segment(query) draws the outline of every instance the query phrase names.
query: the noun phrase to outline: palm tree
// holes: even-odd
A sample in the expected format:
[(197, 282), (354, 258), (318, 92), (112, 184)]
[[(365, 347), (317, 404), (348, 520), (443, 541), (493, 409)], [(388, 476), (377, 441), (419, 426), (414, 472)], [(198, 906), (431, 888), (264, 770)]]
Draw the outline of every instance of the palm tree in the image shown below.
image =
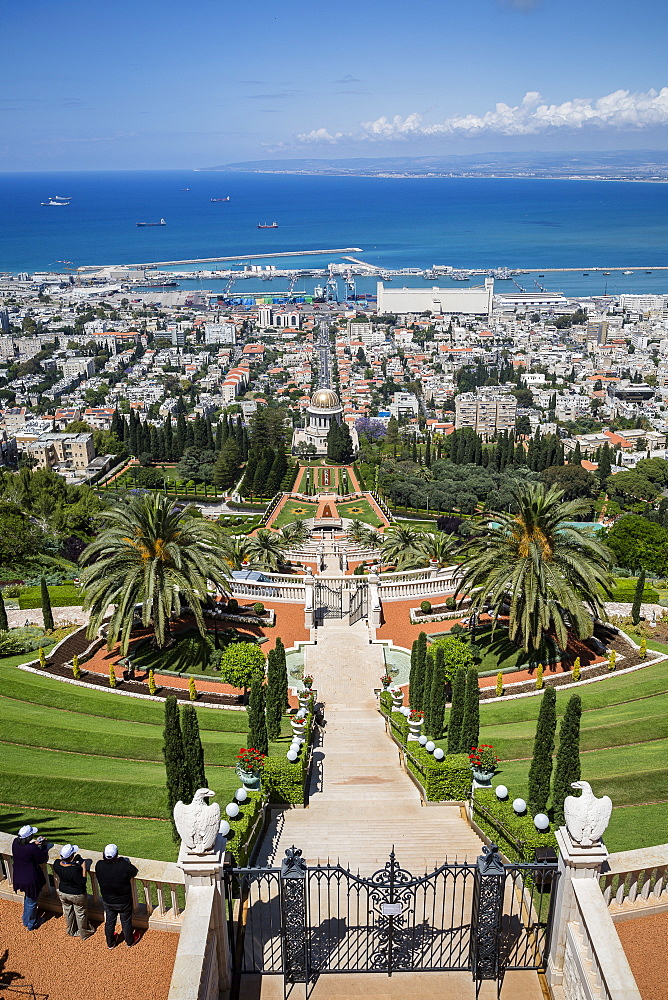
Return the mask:
[(249, 539), (248, 550), (248, 557), (251, 564), (257, 568), (275, 572), (279, 571), (283, 563), (283, 557), (286, 547), (286, 543), (282, 535), (269, 529), (259, 529), (255, 535)]
[(232, 570), (240, 570), (248, 558), (249, 540), (247, 536), (243, 535), (234, 535), (232, 536), (224, 536), (221, 542), (221, 549), (222, 557)]
[(425, 565), (426, 558), (421, 548), (422, 533), (408, 525), (393, 524), (384, 535), (381, 550), (384, 562), (396, 564), (398, 569), (409, 569)]
[(221, 551), (219, 529), (194, 514), (191, 506), (184, 509), (175, 500), (161, 493), (150, 493), (125, 499), (100, 515), (107, 525), (81, 555), (81, 582), (84, 593), (84, 607), (90, 610), (89, 637), (97, 633), (109, 608), (114, 606), (108, 629), (108, 649), (112, 648), (120, 637), (122, 654), (127, 653), (136, 605), (141, 604), (143, 627), (153, 626), (155, 644), (162, 649), (169, 633), (169, 616), (179, 613), (183, 602), (192, 609), (200, 634), (206, 632), (201, 607), (207, 600), (207, 582), (212, 581), (222, 593), (228, 590), (229, 569)]
[(297, 548), (304, 544), (310, 537), (311, 532), (303, 519), (298, 519), (284, 526), (281, 530), (281, 535), (289, 546)]
[(554, 486), (547, 490), (541, 484), (525, 484), (515, 492), (516, 514), (501, 512), (484, 515), (484, 522), (491, 521), (486, 530), (470, 538), (463, 548), (465, 570), (455, 596), (470, 595), (474, 612), (488, 605), (497, 610), (509, 604), (509, 637), (526, 650), (538, 650), (549, 635), (553, 635), (562, 651), (567, 647), (569, 627), (580, 637), (592, 635), (592, 617), (605, 617), (604, 596), (611, 593), (609, 573), (612, 557), (608, 549), (596, 539), (590, 529), (575, 527), (572, 523), (588, 511), (588, 503), (582, 500), (563, 502), (563, 492)]
[(365, 534), (368, 529), (364, 522), (358, 519), (352, 519), (349, 524), (346, 533), (346, 539), (354, 544), (363, 545)]
[(420, 550), (428, 560), (437, 562), (440, 567), (452, 565), (452, 543), (450, 538), (444, 532), (430, 533), (424, 532), (419, 539), (419, 546)]
[(380, 550), (383, 542), (383, 535), (375, 529), (367, 527), (362, 534), (363, 543), (365, 547), (374, 550)]

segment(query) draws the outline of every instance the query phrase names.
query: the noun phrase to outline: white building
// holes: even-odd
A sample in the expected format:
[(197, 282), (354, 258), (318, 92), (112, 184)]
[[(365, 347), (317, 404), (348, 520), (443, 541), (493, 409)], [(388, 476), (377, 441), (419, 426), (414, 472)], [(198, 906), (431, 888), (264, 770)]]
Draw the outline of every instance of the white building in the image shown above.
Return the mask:
[(392, 314), (421, 313), (430, 312), (437, 315), (445, 314), (456, 315), (475, 315), (491, 317), (493, 301), (494, 283), (493, 278), (486, 278), (484, 286), (463, 289), (434, 287), (428, 288), (386, 288), (383, 282), (377, 282), (377, 310), (379, 314), (387, 313)]
[(205, 344), (213, 344), (220, 343), (235, 344), (236, 340), (236, 326), (232, 323), (207, 323), (204, 325), (205, 335)]

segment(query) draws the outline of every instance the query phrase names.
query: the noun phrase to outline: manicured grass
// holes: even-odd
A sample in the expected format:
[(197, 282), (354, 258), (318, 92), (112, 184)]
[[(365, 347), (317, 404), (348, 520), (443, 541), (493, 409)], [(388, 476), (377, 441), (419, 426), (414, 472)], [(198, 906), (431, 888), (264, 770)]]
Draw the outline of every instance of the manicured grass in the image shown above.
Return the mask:
[(415, 530), (433, 533), (437, 530), (436, 522), (431, 520), (416, 520), (408, 518), (404, 518), (396, 517), (395, 520), (403, 527), (409, 527)]
[(308, 502), (300, 502), (289, 500), (283, 506), (278, 516), (272, 523), (272, 528), (277, 529), (282, 527), (299, 519), (305, 520), (314, 517), (317, 511), (317, 504)]
[(376, 527), (380, 527), (383, 523), (366, 499), (363, 499), (342, 504), (337, 504), (337, 509), (340, 517), (352, 520), (358, 520)]
[[(81, 590), (74, 584), (48, 586), (51, 603), (53, 607), (61, 607), (78, 606), (82, 604), (83, 596)], [(18, 599), (20, 609), (24, 610), (41, 608), (41, 586), (34, 586), (23, 590)]]

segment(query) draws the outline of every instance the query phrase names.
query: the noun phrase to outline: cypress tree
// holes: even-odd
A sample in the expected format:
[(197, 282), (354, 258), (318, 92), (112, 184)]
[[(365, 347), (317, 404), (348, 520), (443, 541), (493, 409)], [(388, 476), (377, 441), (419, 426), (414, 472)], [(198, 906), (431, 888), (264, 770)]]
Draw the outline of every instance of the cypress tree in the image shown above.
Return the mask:
[(433, 741), (443, 738), (446, 703), (445, 684), (446, 680), (444, 658), (444, 651), (437, 647), (434, 659), (434, 667), (432, 677), (429, 716), (429, 730), (428, 734)]
[(45, 577), (42, 576), (41, 581), (41, 603), (43, 615), (43, 622), (45, 631), (49, 632), (54, 630), (54, 623), (50, 597)]
[(460, 749), (462, 726), (464, 712), (466, 689), (466, 670), (462, 665), (456, 668), (452, 682), (452, 698), (448, 729), (448, 753), (458, 753)]
[(432, 681), (434, 673), (434, 652), (428, 651), (425, 657), (425, 663), (423, 679), (423, 698), (421, 710), (425, 712), (424, 729), (427, 734), (431, 734), (431, 703)]
[(174, 457), (173, 452), (173, 434), (172, 429), (171, 414), (168, 414), (165, 421), (164, 428), (164, 454), (162, 457), (164, 460), (169, 461)]
[(277, 656), (277, 649), (271, 649), (268, 654), (267, 663), (266, 719), (267, 736), (269, 740), (276, 740), (280, 735), (282, 718), (284, 707), (283, 697), (281, 688), (280, 669)]
[(552, 771), (552, 757), (554, 749), (556, 725), (556, 692), (554, 687), (548, 686), (542, 695), (533, 748), (533, 755), (528, 778), (528, 803), (531, 814), (544, 813), (549, 799)]
[(223, 418), (220, 418), (217, 424), (216, 430), (215, 441), (215, 450), (218, 451), (221, 449), (223, 442)]
[(204, 754), (200, 734), (196, 708), (192, 705), (184, 705), (181, 716), (184, 765), (187, 783), (193, 795), (200, 788), (208, 787), (204, 764)]
[(479, 714), (479, 698), (478, 675), (476, 667), (470, 666), (467, 671), (464, 710), (461, 730), (460, 747), (460, 752), (468, 753), (472, 747), (477, 746), (479, 739), (479, 729), (480, 725)]
[(409, 689), (408, 702), (411, 707), (414, 707), (413, 695), (415, 682), (417, 658), (418, 640), (416, 639), (412, 642), (411, 652), (409, 682)]
[(414, 685), (410, 690), (411, 708), (418, 710), (423, 710), (424, 706), (424, 683), (426, 652), (427, 640), (426, 633), (421, 632), (417, 640), (416, 660), (414, 681)]
[(431, 468), (431, 445), (430, 436), (427, 432), (426, 439), (426, 444), (424, 458), (424, 463), (427, 468)]
[(570, 697), (561, 723), (559, 735), (559, 747), (557, 752), (552, 794), (552, 803), (554, 822), (558, 824), (564, 824), (564, 801), (567, 796), (574, 793), (570, 783), (580, 779), (580, 765), (579, 750), (580, 740), (581, 698), (577, 693)]
[(184, 763), (183, 744), (177, 700), (175, 696), (168, 696), (165, 701), (165, 721), (163, 733), (163, 755), (165, 762), (168, 805), (168, 814), (172, 827), (173, 838), (176, 842), (180, 839), (174, 823), (173, 814), (174, 807), (179, 800), (189, 803), (192, 799), (191, 789), (189, 785)]
[(266, 720), (266, 695), (263, 672), (257, 671), (252, 678), (250, 695), (247, 709), (249, 729), (247, 738), (249, 746), (262, 754), (268, 754), (268, 738)]
[(288, 685), (287, 665), (285, 648), (280, 637), (277, 638), (275, 647), (276, 651), (277, 673), (279, 677), (280, 681), (281, 703), (284, 710), (289, 708)]
[(172, 459), (177, 460), (181, 458), (187, 445), (187, 437), (186, 424), (183, 412), (180, 409), (177, 417), (176, 436), (173, 445)]
[(0, 631), (9, 631), (8, 621), (3, 595), (0, 589)]
[(638, 577), (633, 600), (631, 612), (632, 621), (633, 625), (638, 625), (640, 621), (642, 600), (644, 590), (646, 573), (644, 569), (642, 569)]

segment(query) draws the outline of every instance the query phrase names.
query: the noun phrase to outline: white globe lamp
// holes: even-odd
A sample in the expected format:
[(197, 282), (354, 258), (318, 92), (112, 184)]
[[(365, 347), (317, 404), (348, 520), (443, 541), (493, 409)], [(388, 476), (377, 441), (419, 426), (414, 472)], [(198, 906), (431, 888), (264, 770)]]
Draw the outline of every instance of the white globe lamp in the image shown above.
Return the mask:
[(549, 827), (549, 820), (548, 816), (542, 813), (538, 813), (534, 818), (534, 824), (537, 830), (542, 832), (546, 831)]
[(297, 760), (298, 755), (296, 751), (291, 749), (287, 752), (286, 756), (288, 761), (293, 762)]
[(425, 744), (425, 748), (429, 753), (433, 753), (435, 749), (435, 743), (430, 740)]
[(229, 835), (231, 828), (229, 822), (226, 820), (221, 820), (219, 826), (219, 833), (225, 837)]
[(422, 734), (421, 734), (418, 739), (419, 744), (424, 747), (428, 741), (426, 735)]
[(442, 748), (437, 747), (434, 751), (433, 755), (435, 760), (439, 760), (440, 761), (444, 759), (445, 754)]
[(495, 791), (496, 797), (500, 800), (504, 800), (508, 798), (508, 788), (504, 785), (497, 785)]
[(512, 804), (513, 809), (516, 814), (520, 815), (526, 812), (527, 806), (526, 802), (521, 798), (516, 798)]
[(248, 797), (247, 791), (245, 787), (240, 787), (235, 793), (235, 798), (238, 803), (242, 803), (246, 801)]
[(236, 818), (239, 814), (240, 810), (239, 805), (235, 802), (230, 802), (226, 807), (225, 811), (228, 817), (232, 819)]

